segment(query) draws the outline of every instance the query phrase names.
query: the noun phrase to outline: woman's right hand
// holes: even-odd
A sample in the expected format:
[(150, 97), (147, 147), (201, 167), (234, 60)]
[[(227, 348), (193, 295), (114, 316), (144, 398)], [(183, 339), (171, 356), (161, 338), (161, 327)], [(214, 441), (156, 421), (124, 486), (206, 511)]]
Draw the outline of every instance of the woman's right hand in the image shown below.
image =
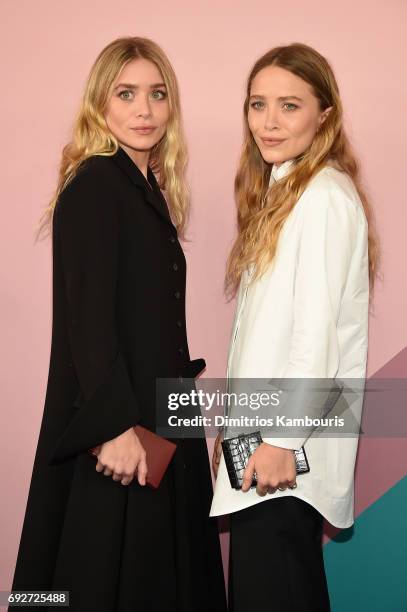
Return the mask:
[(214, 474), (215, 478), (217, 478), (217, 475), (220, 461), (222, 452), (222, 448), (221, 443), (223, 439), (223, 431), (220, 431), (217, 436), (216, 440), (215, 441), (212, 459), (212, 467)]
[(113, 475), (113, 480), (120, 481), (124, 485), (130, 484), (136, 474), (140, 485), (144, 486), (146, 483), (147, 467), (146, 458), (146, 452), (133, 428), (132, 427), (115, 438), (100, 445), (100, 451), (97, 456), (98, 460), (96, 467), (97, 472), (103, 472), (107, 476)]

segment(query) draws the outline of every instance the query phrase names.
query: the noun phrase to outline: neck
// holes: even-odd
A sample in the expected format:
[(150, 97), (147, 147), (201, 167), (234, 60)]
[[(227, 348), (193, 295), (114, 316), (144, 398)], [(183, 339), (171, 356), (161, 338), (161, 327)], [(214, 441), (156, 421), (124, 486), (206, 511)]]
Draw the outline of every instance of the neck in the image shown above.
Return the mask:
[(147, 178), (147, 171), (150, 154), (150, 151), (139, 151), (125, 145), (121, 144), (120, 146), (124, 149), (129, 156), (146, 178)]

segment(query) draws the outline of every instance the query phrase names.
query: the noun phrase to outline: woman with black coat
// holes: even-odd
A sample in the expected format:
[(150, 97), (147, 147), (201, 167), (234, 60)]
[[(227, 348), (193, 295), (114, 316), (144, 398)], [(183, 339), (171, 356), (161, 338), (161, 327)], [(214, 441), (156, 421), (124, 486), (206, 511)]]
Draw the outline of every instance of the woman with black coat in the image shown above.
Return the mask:
[[(53, 256), (53, 322), (51, 356), (46, 398), (12, 590), (69, 590), (71, 611), (104, 612), (156, 611), (161, 612), (224, 611), (226, 607), (222, 567), (216, 520), (208, 518), (212, 491), (208, 457), (205, 439), (176, 439), (177, 450), (157, 490), (146, 487), (146, 452), (132, 426), (140, 424), (154, 432), (156, 425), (156, 381), (160, 378), (196, 377), (202, 368), (203, 360), (190, 361), (185, 322), (186, 261), (178, 239), (185, 226), (188, 200), (183, 177), (186, 155), (181, 125), (179, 97), (175, 74), (164, 52), (149, 39), (125, 38), (114, 41), (101, 52), (90, 73), (71, 143), (64, 149), (58, 188), (41, 227), (52, 224)], [(99, 449), (97, 461), (88, 454), (93, 446)], [(52, 601), (47, 600), (42, 609), (53, 609)], [(163, 196), (155, 174), (168, 197)]]

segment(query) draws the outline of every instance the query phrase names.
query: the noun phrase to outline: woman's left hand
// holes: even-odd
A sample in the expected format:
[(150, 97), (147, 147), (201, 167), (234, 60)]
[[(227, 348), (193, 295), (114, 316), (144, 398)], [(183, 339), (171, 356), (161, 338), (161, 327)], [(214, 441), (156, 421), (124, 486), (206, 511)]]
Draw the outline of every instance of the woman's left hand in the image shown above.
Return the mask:
[(278, 487), (284, 489), (295, 484), (296, 476), (296, 471), (294, 450), (277, 447), (263, 442), (255, 451), (251, 456), (244, 472), (242, 490), (244, 492), (249, 491), (255, 471), (257, 478), (257, 493), (261, 496), (265, 496), (267, 492), (274, 493)]

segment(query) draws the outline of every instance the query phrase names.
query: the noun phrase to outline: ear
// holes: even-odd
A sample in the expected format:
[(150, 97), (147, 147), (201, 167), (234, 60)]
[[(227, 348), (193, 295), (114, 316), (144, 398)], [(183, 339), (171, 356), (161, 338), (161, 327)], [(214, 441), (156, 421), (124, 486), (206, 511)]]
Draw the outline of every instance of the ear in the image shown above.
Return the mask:
[(319, 124), (318, 129), (320, 128), (322, 124), (326, 119), (329, 113), (332, 109), (333, 108), (332, 106), (327, 108), (321, 113), (319, 120)]

